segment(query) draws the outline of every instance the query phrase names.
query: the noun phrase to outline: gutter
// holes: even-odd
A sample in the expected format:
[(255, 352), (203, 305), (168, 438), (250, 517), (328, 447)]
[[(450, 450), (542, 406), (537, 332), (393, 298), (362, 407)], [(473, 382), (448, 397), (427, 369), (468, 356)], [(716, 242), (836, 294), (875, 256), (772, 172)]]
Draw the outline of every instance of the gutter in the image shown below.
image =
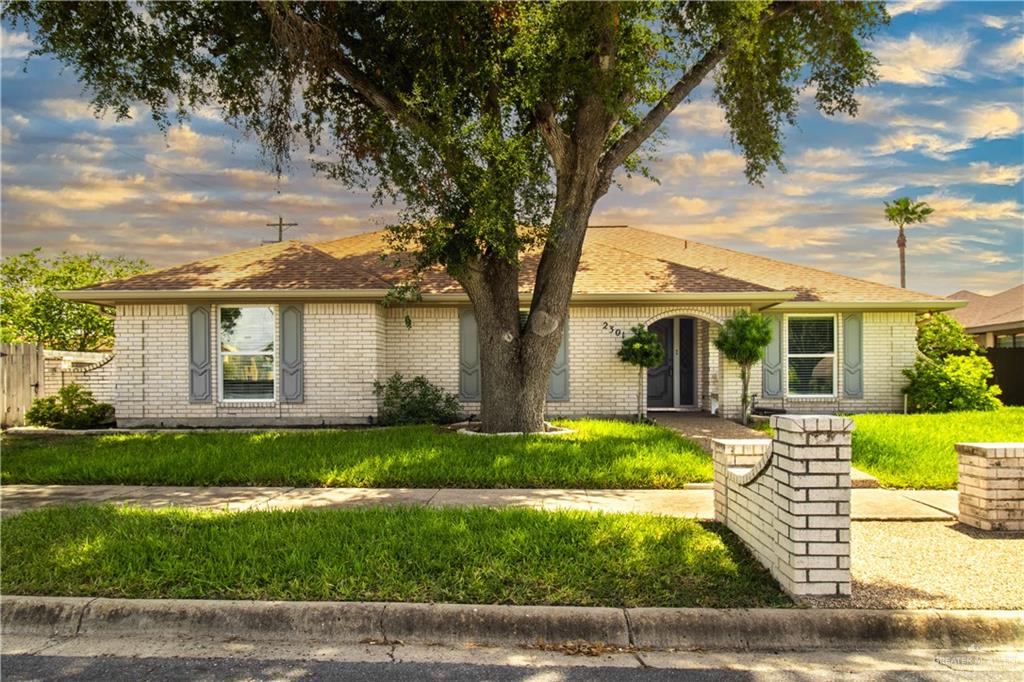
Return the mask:
[[(571, 303), (577, 305), (618, 304), (676, 305), (681, 304), (718, 304), (747, 305), (758, 311), (771, 308), (780, 312), (814, 310), (828, 311), (861, 310), (928, 312), (955, 309), (967, 304), (963, 301), (940, 300), (872, 302), (793, 301), (798, 293), (787, 291), (757, 291), (751, 292), (641, 293), (580, 293), (572, 296)], [(233, 301), (338, 300), (360, 302), (381, 302), (389, 289), (248, 289), (146, 290), (109, 290), (81, 289), (54, 292), (60, 299), (108, 306), (120, 303), (166, 303), (200, 301)], [(471, 299), (463, 292), (423, 294), (420, 301), (408, 304), (427, 303), (446, 305), (466, 305)], [(531, 293), (520, 293), (520, 303), (529, 304), (532, 298)]]

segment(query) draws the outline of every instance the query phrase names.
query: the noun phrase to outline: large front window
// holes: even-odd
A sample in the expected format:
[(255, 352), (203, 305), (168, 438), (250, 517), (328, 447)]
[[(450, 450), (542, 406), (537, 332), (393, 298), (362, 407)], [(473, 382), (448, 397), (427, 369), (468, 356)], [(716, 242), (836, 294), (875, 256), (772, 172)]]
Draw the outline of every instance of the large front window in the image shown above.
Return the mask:
[(788, 318), (788, 394), (794, 396), (832, 396), (835, 392), (835, 317), (831, 316), (794, 316)]
[(275, 396), (274, 372), (275, 358), (275, 329), (273, 308), (266, 306), (241, 306), (237, 307), (219, 307), (219, 340), (221, 371), (221, 399), (229, 401), (273, 400)]

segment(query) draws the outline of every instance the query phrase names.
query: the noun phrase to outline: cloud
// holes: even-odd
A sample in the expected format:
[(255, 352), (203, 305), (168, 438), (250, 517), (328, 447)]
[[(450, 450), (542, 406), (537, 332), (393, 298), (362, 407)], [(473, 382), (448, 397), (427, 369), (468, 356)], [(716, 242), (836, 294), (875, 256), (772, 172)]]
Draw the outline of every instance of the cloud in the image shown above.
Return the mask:
[(280, 180), (272, 173), (265, 171), (240, 168), (227, 168), (219, 170), (219, 174), (228, 178), (237, 186), (248, 189), (272, 189), (279, 185), (284, 185), (288, 184), (289, 180), (288, 176), (283, 175)]
[(855, 196), (869, 198), (880, 198), (890, 196), (899, 190), (904, 185), (899, 185), (876, 183), (871, 184), (852, 187), (846, 190), (848, 194)]
[(1022, 119), (1020, 113), (1013, 107), (1006, 105), (985, 105), (968, 110), (964, 120), (964, 131), (967, 137), (973, 139), (989, 139), (1008, 138), (1019, 134), (1022, 129)]
[(1014, 221), (1024, 219), (1024, 207), (1019, 202), (1008, 200), (989, 202), (978, 201), (971, 197), (958, 196), (942, 193), (932, 193), (919, 198), (927, 203), (935, 210), (928, 222), (941, 226), (950, 224), (953, 220), (980, 221)]
[(323, 216), (317, 219), (318, 224), (331, 229), (342, 229), (358, 227), (366, 225), (366, 221), (356, 216), (345, 214), (337, 215)]
[(2, 188), (6, 198), (29, 203), (69, 210), (93, 210), (121, 204), (144, 195), (149, 181), (142, 174), (128, 177), (114, 175), (110, 173), (94, 173), (90, 171), (82, 173), (72, 183), (56, 189), (47, 189), (24, 185), (12, 185)]
[(729, 150), (721, 149), (714, 149), (705, 152), (699, 156), (688, 153), (677, 154), (670, 158), (663, 169), (659, 169), (661, 179), (665, 181), (681, 179), (681, 178), (694, 179), (709, 177), (719, 177), (733, 175), (739, 177), (745, 167), (745, 161), (741, 155)]
[(898, 1), (887, 3), (887, 9), (891, 17), (895, 17), (907, 13), (921, 13), (935, 11), (945, 4), (943, 0), (896, 0)]
[(1024, 165), (993, 165), (988, 162), (973, 162), (969, 164), (968, 176), (971, 182), (982, 184), (1004, 185), (1008, 186), (1018, 184), (1024, 177)]
[(1020, 35), (989, 52), (982, 61), (989, 69), (999, 72), (1009, 72), (1018, 73), (1024, 64), (1024, 35)]
[(906, 39), (884, 39), (877, 42), (873, 52), (880, 62), (878, 69), (880, 80), (899, 84), (915, 86), (933, 86), (941, 84), (948, 75), (964, 78), (968, 75), (960, 69), (966, 58), (970, 45), (965, 37), (937, 38), (931, 41), (912, 32)]
[(980, 23), (986, 27), (1000, 30), (1006, 28), (1010, 22), (1008, 18), (1004, 17), (989, 15), (984, 15), (979, 18)]
[(900, 152), (917, 151), (927, 156), (938, 159), (946, 159), (951, 153), (969, 148), (970, 144), (964, 140), (955, 140), (932, 133), (922, 133), (907, 129), (898, 131), (882, 138), (870, 149), (874, 155), (887, 155)]
[(23, 32), (13, 32), (9, 31), (4, 27), (0, 25), (0, 58), (7, 59), (22, 59), (28, 56), (29, 52), (33, 49), (34, 45), (27, 33)]
[(827, 168), (834, 169), (844, 167), (854, 167), (864, 165), (865, 161), (859, 151), (846, 148), (825, 147), (807, 149), (793, 159), (792, 166), (808, 168)]
[(697, 197), (674, 196), (668, 199), (668, 203), (676, 210), (682, 213), (690, 215), (706, 214), (716, 210), (717, 205), (704, 199)]
[(84, 120), (96, 121), (102, 127), (107, 127), (115, 125), (132, 125), (139, 113), (135, 107), (129, 107), (127, 120), (118, 121), (114, 112), (108, 111), (99, 116), (91, 103), (87, 101), (69, 98), (53, 98), (41, 100), (40, 105), (48, 114), (69, 122)]
[(709, 99), (702, 99), (685, 103), (676, 108), (671, 117), (681, 129), (692, 131), (719, 134), (728, 133), (729, 127), (722, 110), (718, 103)]

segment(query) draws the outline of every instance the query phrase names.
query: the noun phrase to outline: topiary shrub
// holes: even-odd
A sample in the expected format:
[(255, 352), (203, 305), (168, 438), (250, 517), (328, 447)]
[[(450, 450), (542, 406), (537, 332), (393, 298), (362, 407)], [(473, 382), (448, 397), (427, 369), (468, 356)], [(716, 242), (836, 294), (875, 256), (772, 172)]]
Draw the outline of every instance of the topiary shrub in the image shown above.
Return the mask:
[(107, 425), (114, 422), (114, 407), (110, 404), (97, 402), (90, 391), (73, 382), (61, 388), (56, 395), (36, 399), (25, 415), (26, 422), (33, 425), (67, 429), (85, 429)]
[(400, 373), (395, 373), (383, 383), (374, 381), (374, 391), (379, 400), (378, 422), (383, 425), (423, 424), (428, 423), (445, 424), (457, 421), (462, 407), (456, 397), (433, 384), (423, 376), (417, 376), (407, 382)]
[(1003, 405), (998, 398), (1002, 391), (997, 385), (989, 385), (994, 370), (988, 359), (979, 354), (984, 352), (955, 319), (941, 313), (932, 316), (918, 328), (917, 341), (920, 354), (913, 367), (902, 372), (910, 380), (904, 390), (908, 399), (908, 407), (915, 412), (939, 412), (973, 410), (994, 410)]
[(642, 325), (636, 325), (631, 330), (631, 336), (624, 339), (617, 355), (621, 360), (638, 368), (637, 417), (638, 421), (642, 421), (644, 417), (643, 410), (643, 378), (645, 370), (651, 368), (659, 366), (664, 360), (664, 349), (656, 334)]
[(749, 388), (750, 375), (752, 366), (763, 359), (765, 348), (772, 340), (771, 324), (766, 317), (758, 313), (751, 313), (747, 311), (741, 311), (726, 320), (714, 342), (715, 347), (728, 359), (739, 365), (742, 389), (741, 406), (741, 420), (744, 425), (748, 423), (750, 401)]

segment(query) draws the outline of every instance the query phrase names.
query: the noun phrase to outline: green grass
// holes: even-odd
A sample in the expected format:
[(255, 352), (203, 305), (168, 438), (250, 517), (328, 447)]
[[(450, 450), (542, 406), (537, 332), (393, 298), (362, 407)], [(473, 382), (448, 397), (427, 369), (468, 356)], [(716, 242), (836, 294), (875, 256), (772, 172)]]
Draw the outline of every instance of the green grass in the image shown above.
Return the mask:
[(1008, 407), (996, 411), (906, 415), (890, 414), (867, 414), (854, 416), (855, 424), (852, 457), (855, 466), (877, 477), (883, 486), (898, 488), (918, 488), (951, 489), (957, 486), (957, 459), (954, 444), (958, 442), (989, 442), (1024, 441), (1024, 407)]
[(698, 445), (665, 428), (616, 421), (583, 420), (566, 423), (578, 431), (572, 435), (485, 438), (460, 435), (425, 426), (380, 429), (273, 432), (143, 433), (84, 436), (5, 435), (0, 473), (1, 483), (77, 484), (331, 486), (336, 487), (446, 487), (489, 488), (502, 487), (675, 488), (691, 482), (712, 480), (711, 459)]
[(388, 600), (418, 602), (691, 607), (745, 607), (790, 605), (774, 581), (732, 534), (715, 524), (683, 519), (633, 514), (617, 515), (566, 511), (394, 508), (223, 513), (105, 506), (101, 507), (58, 507), (28, 512), (0, 521), (5, 546), (0, 561), (0, 590), (5, 594), (100, 596), (122, 598), (199, 598), (296, 600)]

